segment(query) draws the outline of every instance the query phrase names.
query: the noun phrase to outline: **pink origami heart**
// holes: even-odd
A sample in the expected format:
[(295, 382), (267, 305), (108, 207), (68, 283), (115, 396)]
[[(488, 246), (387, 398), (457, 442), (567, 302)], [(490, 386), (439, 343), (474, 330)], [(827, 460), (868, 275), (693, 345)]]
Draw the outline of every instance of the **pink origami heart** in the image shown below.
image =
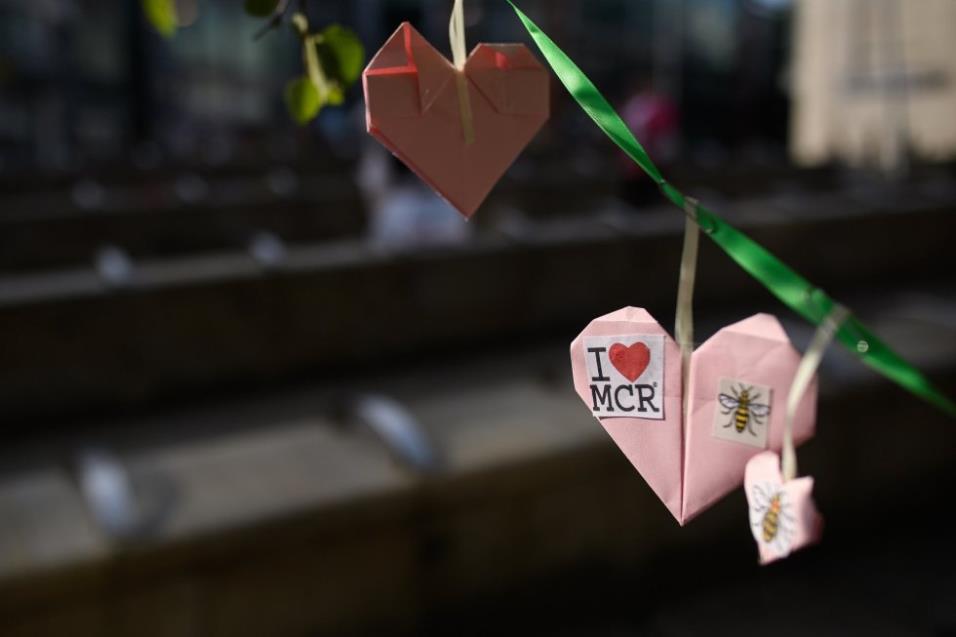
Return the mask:
[(472, 117), (473, 142), (466, 143), (457, 79), (459, 71), (407, 22), (402, 24), (370, 62), (363, 75), (368, 131), (465, 216), (470, 217), (484, 200), (494, 185), (547, 120), (549, 113), (549, 75), (523, 44), (479, 44), (469, 56), (464, 69)]
[[(784, 423), (783, 403), (800, 359), (776, 318), (762, 313), (722, 329), (692, 354), (688, 377), (686, 417), (683, 413), (680, 348), (647, 311), (637, 308), (626, 308), (595, 319), (570, 345), (575, 391), (681, 525), (742, 484), (747, 460), (767, 448), (781, 449)], [(794, 419), (794, 438), (798, 445), (813, 435), (816, 389), (814, 382), (804, 395)]]
[(748, 502), (751, 531), (757, 543), (761, 563), (765, 564), (786, 557), (794, 551), (817, 542), (822, 534), (822, 518), (819, 514), (812, 499), (813, 478), (805, 477), (784, 482), (781, 475), (779, 455), (768, 451), (754, 456), (746, 466), (745, 489)]

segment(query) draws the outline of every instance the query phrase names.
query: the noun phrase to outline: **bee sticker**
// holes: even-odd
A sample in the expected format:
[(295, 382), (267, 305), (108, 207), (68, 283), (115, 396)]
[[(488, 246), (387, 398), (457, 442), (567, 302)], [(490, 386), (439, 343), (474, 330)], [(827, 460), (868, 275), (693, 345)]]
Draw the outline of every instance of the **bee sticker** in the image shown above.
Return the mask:
[(775, 452), (765, 451), (754, 456), (746, 463), (745, 488), (748, 505), (748, 520), (751, 532), (756, 541), (761, 565), (789, 556), (794, 551), (818, 542), (822, 529), (822, 519), (812, 499), (813, 479), (807, 476), (787, 481), (783, 480), (780, 458)]
[(713, 436), (728, 441), (749, 445), (763, 449), (767, 448), (768, 431), (772, 400), (772, 388), (738, 380), (722, 378), (719, 383), (713, 430)]
[(792, 509), (787, 492), (782, 489), (780, 485), (774, 485), (768, 482), (754, 484), (751, 488), (749, 516), (753, 535), (759, 546), (772, 554), (774, 559), (787, 556), (791, 551), (796, 521)]

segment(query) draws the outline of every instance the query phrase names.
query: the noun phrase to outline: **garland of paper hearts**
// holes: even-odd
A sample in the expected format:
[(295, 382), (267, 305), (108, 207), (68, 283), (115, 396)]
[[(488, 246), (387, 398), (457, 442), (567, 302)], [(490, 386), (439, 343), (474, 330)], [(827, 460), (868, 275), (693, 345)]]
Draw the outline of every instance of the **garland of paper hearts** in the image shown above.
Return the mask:
[(837, 306), (818, 329), (801, 360), (788, 393), (782, 458), (772, 451), (765, 452), (753, 457), (747, 464), (744, 483), (748, 506), (748, 516), (752, 534), (757, 544), (761, 563), (766, 564), (786, 557), (794, 551), (819, 541), (822, 530), (822, 519), (812, 499), (813, 477), (797, 478), (797, 465), (793, 439), (793, 423), (797, 408), (816, 373), (825, 351), (832, 341), (838, 329), (850, 312), (842, 306)]
[[(813, 369), (804, 377), (800, 372), (800, 358), (776, 319), (762, 314), (723, 329), (694, 351), (693, 297), (697, 266), (700, 230), (695, 200), (685, 200), (686, 218), (678, 289), (675, 328), (676, 344), (646, 311), (630, 307), (594, 320), (571, 345), (572, 368), (578, 393), (631, 462), (682, 525), (742, 483), (748, 460), (768, 446), (793, 445), (799, 405), (799, 432), (803, 441), (813, 433), (815, 395), (803, 397), (811, 386)], [(787, 411), (785, 424), (772, 408), (774, 387), (780, 396), (793, 377), (803, 378), (800, 392), (792, 392), (793, 404)]]
[[(704, 207), (696, 204), (697, 220), (705, 229), (710, 238), (738, 264), (786, 305), (813, 324), (819, 326), (837, 303), (818, 288), (798, 274), (763, 247)], [(617, 145), (658, 185), (664, 196), (679, 208), (684, 208), (687, 197), (667, 181), (622, 119), (591, 81), (571, 59), (526, 15), (511, 0), (507, 0), (526, 29), (573, 98), (607, 136)], [(956, 416), (956, 403), (943, 393), (913, 366), (908, 363), (865, 327), (856, 317), (848, 315), (835, 335), (841, 343), (868, 365), (894, 382), (952, 416)]]
[[(780, 458), (773, 452), (761, 453), (748, 461), (745, 479), (753, 529), (764, 562), (778, 558), (819, 536), (820, 520), (811, 499), (812, 478), (797, 478), (794, 431), (797, 407), (807, 393), (825, 349), (835, 336), (865, 363), (900, 386), (951, 415), (956, 417), (956, 403), (864, 326), (857, 318), (763, 247), (713, 213), (692, 201), (666, 180), (624, 122), (590, 80), (560, 48), (511, 1), (507, 0), (569, 93), (594, 122), (618, 146), (658, 185), (664, 197), (686, 212), (689, 220), (700, 226), (727, 255), (791, 309), (818, 327), (816, 336), (794, 372), (787, 399), (782, 468)], [(637, 340), (663, 337), (666, 352), (666, 334), (643, 309), (626, 308), (594, 320), (572, 344), (571, 351), (576, 390), (587, 403), (589, 387), (594, 402), (593, 411), (599, 412), (597, 400), (608, 400), (609, 384), (602, 395), (586, 383), (591, 372), (583, 363), (583, 346), (597, 333), (595, 347), (586, 349), (595, 356), (598, 377), (591, 380), (605, 380), (600, 364), (601, 340), (611, 347), (627, 347), (622, 343), (613, 343), (619, 325), (635, 329)], [(629, 428), (610, 424), (599, 416), (602, 424), (650, 484), (654, 474), (652, 487), (674, 513), (674, 498), (683, 499), (679, 522), (687, 518), (686, 484), (678, 485), (682, 492), (675, 497), (673, 478), (658, 479), (664, 463), (673, 462), (672, 453), (656, 454), (645, 449), (654, 429), (644, 424)], [(693, 326), (691, 311), (696, 233), (686, 227), (675, 334), (680, 342), (682, 419), (690, 410), (694, 377), (687, 362), (691, 355)], [(775, 482), (781, 488), (751, 484), (761, 472), (775, 473)], [(620, 384), (615, 392), (633, 389)]]

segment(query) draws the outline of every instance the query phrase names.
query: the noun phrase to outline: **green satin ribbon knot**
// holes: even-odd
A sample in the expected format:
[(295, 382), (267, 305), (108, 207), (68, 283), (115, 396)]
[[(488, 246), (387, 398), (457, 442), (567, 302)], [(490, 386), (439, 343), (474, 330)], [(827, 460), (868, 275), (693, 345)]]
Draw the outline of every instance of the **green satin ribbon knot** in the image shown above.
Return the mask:
[[(742, 268), (761, 283), (782, 302), (814, 325), (819, 326), (834, 309), (836, 302), (756, 242), (704, 207), (698, 205), (696, 220), (702, 230)], [(507, 0), (562, 83), (581, 107), (607, 136), (619, 146), (660, 188), (664, 196), (680, 209), (684, 209), (685, 197), (679, 190), (666, 181), (645, 150), (618, 114), (591, 81), (553, 41), (511, 1)], [(865, 363), (891, 380), (952, 416), (956, 416), (956, 404), (939, 390), (918, 370), (903, 359), (865, 327), (857, 318), (851, 315), (842, 325), (837, 333), (837, 339)]]

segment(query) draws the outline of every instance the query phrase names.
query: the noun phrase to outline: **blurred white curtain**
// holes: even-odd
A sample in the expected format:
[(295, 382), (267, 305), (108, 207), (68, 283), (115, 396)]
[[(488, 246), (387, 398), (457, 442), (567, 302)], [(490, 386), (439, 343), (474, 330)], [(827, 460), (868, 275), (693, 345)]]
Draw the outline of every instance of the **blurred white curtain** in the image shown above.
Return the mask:
[(956, 158), (956, 0), (798, 0), (795, 8), (792, 80), (793, 110), (791, 125), (791, 150), (794, 160), (802, 164), (819, 164), (836, 158), (855, 166), (877, 166), (890, 171), (905, 167), (908, 151), (922, 160), (942, 160)]

